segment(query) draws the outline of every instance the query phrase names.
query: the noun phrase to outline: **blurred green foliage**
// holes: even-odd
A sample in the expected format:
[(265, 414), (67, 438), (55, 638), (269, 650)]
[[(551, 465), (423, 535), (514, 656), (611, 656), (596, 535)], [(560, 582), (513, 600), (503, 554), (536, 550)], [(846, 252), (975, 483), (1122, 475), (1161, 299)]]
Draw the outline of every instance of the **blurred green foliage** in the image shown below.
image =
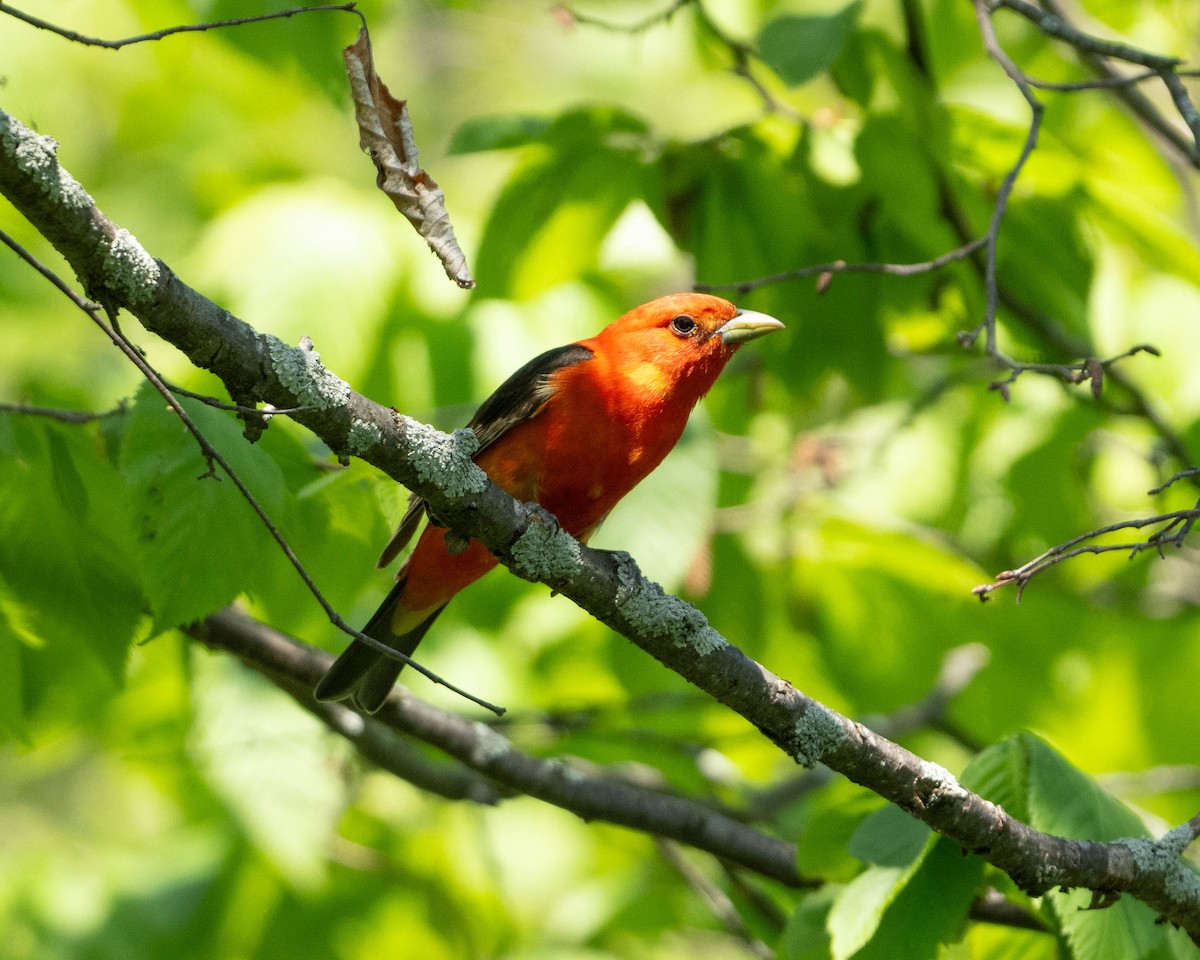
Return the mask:
[[(969, 3), (712, 2), (629, 34), (515, 0), (397, 4), (363, 1), (383, 79), (409, 102), (423, 163), (439, 180), (480, 287), (458, 292), (384, 197), (359, 146), (339, 58), (358, 21), (328, 13), (173, 38), (109, 54), (0, 18), (3, 108), (61, 142), (60, 157), (107, 213), (198, 288), (255, 326), (291, 342), (311, 335), (326, 364), (364, 393), (444, 428), (456, 427), (500, 380), (536, 352), (592, 333), (635, 303), (694, 283), (732, 283), (827, 260), (909, 262), (934, 258), (986, 229), (998, 183), (1015, 161), (1028, 126), (1022, 100), (983, 53)], [(1102, 396), (1026, 374), (1004, 402), (987, 384), (1000, 375), (955, 341), (982, 318), (983, 279), (969, 260), (909, 279), (860, 274), (770, 284), (737, 301), (785, 320), (787, 332), (744, 350), (697, 414), (677, 452), (613, 515), (595, 544), (629, 550), (647, 573), (696, 602), (724, 635), (806, 692), (858, 717), (880, 717), (925, 697), (951, 649), (980, 643), (990, 659), (936, 723), (901, 739), (1039, 828), (1085, 838), (1156, 834), (1197, 809), (1200, 643), (1194, 551), (1075, 559), (982, 607), (969, 590), (1066, 538), (1120, 519), (1191, 506), (1186, 486), (1145, 494), (1182, 464), (1165, 454), (1164, 427), (1194, 452), (1200, 433), (1195, 355), (1200, 255), (1180, 180), (1143, 132), (1104, 92), (1049, 94), (1041, 142), (1013, 194), (999, 243), (1001, 345), (1020, 359), (1068, 361), (1152, 341), (1164, 355), (1124, 360)], [(87, 426), (0, 412), (0, 926), (11, 958), (289, 957), (728, 958), (746, 950), (646, 838), (518, 798), (492, 808), (445, 802), (354, 761), (351, 750), (263, 680), (185, 640), (173, 629), (237, 599), (274, 626), (334, 650), (342, 643), (230, 482), (214, 477), (188, 434), (78, 312), (13, 257), (0, 257), (0, 401), (108, 412)], [(512, 711), (503, 731), (523, 750), (647, 768), (676, 791), (739, 809), (796, 772), (762, 737), (562, 599), (498, 572), (453, 603), (422, 650), (431, 668)], [(797, 843), (801, 870), (828, 883), (802, 894), (748, 878), (775, 911), (728, 887), (751, 932), (789, 957), (1169, 957), (1195, 955), (1137, 904), (1083, 914), (1078, 893), (1031, 904), (1054, 934), (966, 922), (970, 901), (988, 883), (1023, 904), (1009, 880), (836, 778), (764, 815), (759, 825)], [(389, 585), (373, 560), (403, 508), (405, 493), (357, 462), (347, 467), (281, 417), (250, 447), (227, 414), (185, 403), (253, 490), (332, 603), (349, 620), (364, 620)], [(84, 33), (110, 36), (258, 11), (226, 0), (27, 0), (27, 10)], [(1176, 3), (1096, 3), (1089, 12), (1158, 52), (1186, 56), (1196, 13)], [(1073, 59), (1024, 23), (997, 15), (1002, 40), (1021, 65), (1045, 79), (1081, 79)], [(144, 334), (148, 358), (174, 383), (209, 394), (220, 385)], [(55, 252), (0, 200), (0, 226), (69, 278)], [(729, 37), (761, 46), (757, 89), (734, 74)], [(578, 11), (620, 24), (645, 18), (645, 4), (595, 1)], [(412, 677), (417, 693), (458, 711), (465, 706)], [(705, 856), (688, 858), (719, 885), (728, 881)], [(1182, 768), (1173, 787), (1137, 773)]]

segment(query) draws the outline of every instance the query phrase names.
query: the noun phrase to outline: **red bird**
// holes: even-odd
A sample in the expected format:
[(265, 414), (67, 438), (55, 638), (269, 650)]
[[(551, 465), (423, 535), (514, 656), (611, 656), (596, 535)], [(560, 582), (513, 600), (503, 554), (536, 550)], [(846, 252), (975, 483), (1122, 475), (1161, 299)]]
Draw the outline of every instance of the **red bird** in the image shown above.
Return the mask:
[[(774, 317), (739, 309), (720, 297), (698, 294), (677, 294), (652, 301), (625, 314), (595, 336), (541, 354), (514, 373), (483, 403), (469, 424), (481, 443), (474, 459), (494, 482), (517, 500), (536, 502), (555, 516), (563, 529), (585, 543), (618, 501), (655, 468), (675, 446), (696, 403), (707, 393), (738, 346), (783, 327)], [(476, 539), (458, 553), (446, 547), (446, 530), (429, 524), (397, 576), (397, 583), (362, 632), (410, 656), (442, 609), (458, 592), (498, 564), (496, 558)], [(403, 665), (356, 640), (337, 659), (315, 689), (318, 701), (352, 697), (360, 708), (371, 713), (382, 707)], [(424, 501), (414, 494), (398, 529), (378, 561), (381, 567), (391, 562), (409, 541), (424, 514)]]

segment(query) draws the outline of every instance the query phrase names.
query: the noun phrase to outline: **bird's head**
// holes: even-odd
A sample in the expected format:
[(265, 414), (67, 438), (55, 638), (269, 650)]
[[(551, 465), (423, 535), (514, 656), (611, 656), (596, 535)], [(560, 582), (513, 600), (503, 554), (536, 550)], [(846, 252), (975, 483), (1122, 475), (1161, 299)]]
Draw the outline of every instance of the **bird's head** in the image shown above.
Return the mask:
[(681, 293), (659, 298), (635, 308), (611, 324), (593, 339), (610, 357), (619, 357), (621, 366), (628, 375), (660, 381), (665, 389), (686, 387), (697, 399), (710, 388), (726, 363), (741, 344), (783, 328), (782, 322), (765, 314), (740, 309), (727, 300), (707, 294)]

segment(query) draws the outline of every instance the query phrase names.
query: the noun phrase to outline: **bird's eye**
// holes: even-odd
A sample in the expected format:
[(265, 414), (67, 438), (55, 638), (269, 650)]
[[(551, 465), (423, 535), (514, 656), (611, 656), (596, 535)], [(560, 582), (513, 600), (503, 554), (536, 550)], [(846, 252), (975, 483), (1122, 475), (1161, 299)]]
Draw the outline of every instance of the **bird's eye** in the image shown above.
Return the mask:
[(683, 336), (687, 336), (693, 333), (696, 328), (696, 321), (690, 315), (680, 315), (673, 318), (670, 324), (671, 331), (678, 335)]

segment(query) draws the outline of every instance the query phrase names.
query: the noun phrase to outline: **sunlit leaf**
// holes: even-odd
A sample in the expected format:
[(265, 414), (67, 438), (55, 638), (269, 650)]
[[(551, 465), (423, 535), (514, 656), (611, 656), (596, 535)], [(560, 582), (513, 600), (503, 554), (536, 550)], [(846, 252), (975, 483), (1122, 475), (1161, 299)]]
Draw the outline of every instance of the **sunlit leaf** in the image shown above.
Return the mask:
[(564, 114), (547, 129), (533, 155), (508, 182), (493, 209), (479, 249), (477, 271), (480, 287), (489, 296), (511, 296), (524, 300), (596, 268), (603, 239), (630, 202), (641, 194), (644, 171), (639, 143), (646, 130), (643, 122), (622, 111), (595, 109)]

